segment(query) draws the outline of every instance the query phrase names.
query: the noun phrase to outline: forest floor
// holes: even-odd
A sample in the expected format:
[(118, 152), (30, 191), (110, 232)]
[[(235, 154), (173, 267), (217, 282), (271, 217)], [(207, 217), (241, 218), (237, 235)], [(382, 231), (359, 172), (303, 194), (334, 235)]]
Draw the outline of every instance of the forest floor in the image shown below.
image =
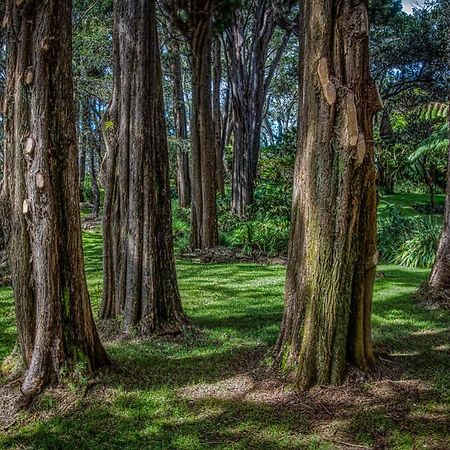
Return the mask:
[[(292, 386), (282, 384), (270, 371), (270, 351), (276, 340), (282, 316), (285, 269), (281, 266), (254, 264), (202, 264), (180, 260), (177, 265), (180, 286), (185, 309), (199, 333), (178, 341), (123, 339), (105, 335), (107, 349), (119, 369), (101, 372), (93, 384), (82, 378), (75, 384), (49, 390), (41, 396), (29, 411), (20, 411), (12, 420), (0, 422), (0, 448), (67, 449), (311, 449), (450, 449), (450, 311), (428, 308), (416, 303), (410, 296), (426, 277), (428, 271), (381, 265), (376, 282), (373, 321), (375, 347), (380, 357), (379, 371), (367, 377), (353, 371), (345, 385), (331, 388), (318, 387), (307, 393), (297, 394)], [(86, 267), (94, 311), (98, 311), (102, 280), (101, 233), (84, 232)], [(12, 351), (16, 337), (11, 289), (3, 287), (0, 291), (0, 362)]]

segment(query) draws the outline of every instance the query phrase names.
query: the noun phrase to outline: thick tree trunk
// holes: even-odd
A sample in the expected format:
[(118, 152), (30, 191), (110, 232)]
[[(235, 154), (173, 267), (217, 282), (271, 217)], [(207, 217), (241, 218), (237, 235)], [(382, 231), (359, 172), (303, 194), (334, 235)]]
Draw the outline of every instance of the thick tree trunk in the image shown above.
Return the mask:
[(173, 249), (166, 129), (163, 113), (162, 79), (154, 0), (141, 0), (134, 2), (119, 0), (115, 4), (114, 51), (114, 84), (113, 97), (109, 111), (109, 119), (113, 125), (109, 129), (110, 138), (106, 158), (104, 221), (104, 294), (101, 314), (102, 318), (115, 318), (123, 312), (126, 332), (136, 329), (142, 334), (165, 334), (180, 333), (186, 323), (178, 290)]
[(214, 39), (214, 49), (213, 80), (213, 118), (214, 142), (216, 157), (216, 184), (218, 193), (222, 195), (224, 194), (224, 167), (223, 156), (224, 149), (222, 135), (222, 124), (221, 122), (222, 118), (220, 100), (220, 91), (222, 75), (222, 67), (221, 56), (222, 56), (220, 39), (218, 37)]
[[(449, 145), (447, 172), (447, 179), (444, 226), (435, 262), (427, 285), (424, 293), (435, 301), (445, 303), (450, 308), (450, 147)], [(449, 107), (448, 118), (449, 124), (450, 126), (450, 109)]]
[(174, 38), (170, 43), (171, 55), (174, 113), (176, 137), (180, 144), (177, 150), (177, 190), (179, 203), (180, 207), (185, 208), (190, 207), (191, 197), (189, 155), (184, 144), (188, 138), (186, 113), (183, 84), (181, 61), (181, 54), (178, 42)]
[(75, 122), (73, 99), (71, 36), (71, 0), (49, 0), (45, 2), (20, 2), (7, 0), (8, 27), (8, 75), (7, 79), (5, 179), (3, 193), (10, 222), (8, 243), (16, 308), (18, 338), (26, 370), (22, 387), (23, 401), (28, 401), (49, 383), (58, 382), (63, 368), (70, 370), (79, 362), (86, 363), (93, 370), (109, 362), (100, 340), (92, 316), (83, 265), (79, 203), (79, 188)]
[(89, 110), (89, 103), (87, 99), (81, 102), (80, 109), (80, 136), (79, 141), (80, 145), (79, 152), (79, 174), (80, 196), (80, 202), (84, 202), (86, 200), (85, 196), (85, 192), (84, 185), (86, 177), (86, 159), (87, 149), (90, 145), (89, 140), (89, 134), (90, 129), (89, 118), (90, 113)]
[(381, 101), (369, 71), (367, 1), (356, 2), (349, 0), (314, 0), (303, 4), (300, 41), (303, 48), (300, 58), (300, 126), (295, 174), (291, 232), (283, 322), (277, 345), (278, 359), (283, 368), (294, 377), (299, 388), (304, 389), (316, 384), (337, 384), (342, 382), (349, 362), (364, 370), (370, 369), (375, 363), (371, 334), (371, 312), (373, 285), (378, 255), (376, 248), (376, 199), (372, 120), (373, 114), (381, 108)]
[(218, 245), (218, 233), (216, 203), (216, 156), (213, 135), (212, 99), (211, 86), (212, 14), (213, 1), (195, 0), (191, 2), (189, 23), (190, 27), (192, 58), (192, 124), (191, 128), (192, 170), (191, 242), (191, 248), (212, 248)]

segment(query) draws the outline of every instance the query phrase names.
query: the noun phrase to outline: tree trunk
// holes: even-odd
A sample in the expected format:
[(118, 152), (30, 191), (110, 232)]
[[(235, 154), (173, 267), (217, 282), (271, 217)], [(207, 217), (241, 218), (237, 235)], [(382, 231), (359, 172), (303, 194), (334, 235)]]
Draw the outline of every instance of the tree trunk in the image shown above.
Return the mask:
[(71, 0), (49, 0), (45, 2), (21, 2), (7, 0), (8, 28), (8, 62), (6, 120), (6, 144), (5, 179), (3, 195), (10, 220), (8, 243), (16, 310), (18, 337), (26, 371), (21, 390), (24, 402), (30, 401), (46, 385), (59, 381), (62, 369), (74, 370), (76, 364), (80, 362), (95, 370), (109, 361), (100, 341), (92, 316), (83, 263), (79, 201), (79, 184), (72, 74), (71, 29)]
[(213, 135), (213, 129), (211, 83), (212, 13), (213, 1), (193, 0), (191, 4), (189, 21), (190, 27), (192, 58), (192, 124), (191, 128), (192, 170), (191, 242), (191, 248), (200, 249), (212, 248), (218, 245), (218, 233), (216, 203), (216, 156)]
[(213, 85), (213, 118), (214, 142), (216, 157), (216, 182), (217, 190), (220, 195), (224, 195), (224, 169), (223, 154), (224, 150), (222, 136), (222, 124), (221, 122), (222, 118), (220, 100), (220, 91), (222, 75), (221, 50), (221, 43), (218, 37), (214, 39), (214, 46)]
[(187, 123), (182, 74), (181, 59), (181, 54), (178, 42), (173, 38), (170, 43), (171, 52), (173, 91), (174, 114), (176, 138), (179, 142), (177, 150), (177, 189), (179, 204), (180, 207), (185, 208), (189, 207), (191, 200), (191, 195), (189, 157), (185, 144), (188, 137), (187, 130)]
[[(425, 293), (427, 294), (435, 300), (440, 301), (445, 300), (450, 307), (450, 147), (449, 145), (447, 171), (447, 179), (444, 226), (435, 262), (429, 279), (428, 284), (425, 288)], [(449, 107), (448, 118), (449, 124), (450, 126), (450, 109)]]
[(80, 202), (84, 202), (86, 200), (85, 195), (84, 185), (86, 177), (86, 160), (87, 148), (89, 145), (89, 132), (90, 128), (89, 119), (89, 103), (87, 99), (81, 102), (80, 109), (80, 136), (79, 141), (80, 145), (79, 152), (79, 174), (80, 198)]
[(89, 151), (90, 161), (91, 187), (92, 216), (92, 218), (96, 219), (99, 217), (100, 203), (100, 191), (98, 181), (98, 168), (97, 157), (101, 152), (98, 147), (100, 146), (99, 137), (97, 131), (91, 129), (90, 133), (91, 137), (90, 153)]
[(104, 219), (104, 293), (101, 314), (102, 318), (114, 318), (123, 313), (126, 332), (136, 329), (142, 334), (169, 334), (181, 332), (186, 322), (182, 307), (177, 284), (173, 248), (166, 127), (163, 115), (162, 79), (154, 0), (142, 0), (135, 2), (119, 0), (115, 3), (114, 50), (114, 75), (113, 96), (109, 111), (109, 119), (112, 124), (109, 128), (110, 140), (105, 161), (106, 165)]
[(314, 0), (303, 4), (300, 41), (303, 48), (300, 59), (300, 124), (295, 176), (284, 316), (277, 344), (278, 359), (283, 369), (293, 376), (298, 387), (303, 390), (315, 384), (337, 384), (343, 381), (348, 361), (363, 370), (369, 370), (375, 363), (372, 347), (371, 328), (371, 312), (373, 285), (378, 255), (376, 248), (376, 199), (372, 115), (381, 108), (381, 101), (369, 71), (367, 1), (356, 3), (350, 0)]
[[(260, 139), (265, 101), (271, 80), (289, 39), (290, 33), (286, 33), (281, 44), (271, 62), (268, 68), (267, 63), (269, 46), (276, 25), (275, 8), (270, 0), (257, 0), (248, 14), (255, 17), (249, 22), (242, 12), (237, 12), (232, 24), (226, 31), (225, 39), (234, 123), (234, 136), (232, 186), (232, 202), (231, 209), (234, 214), (241, 216), (245, 215), (245, 210), (253, 201), (260, 149)], [(249, 32), (247, 28), (251, 22), (253, 28)]]

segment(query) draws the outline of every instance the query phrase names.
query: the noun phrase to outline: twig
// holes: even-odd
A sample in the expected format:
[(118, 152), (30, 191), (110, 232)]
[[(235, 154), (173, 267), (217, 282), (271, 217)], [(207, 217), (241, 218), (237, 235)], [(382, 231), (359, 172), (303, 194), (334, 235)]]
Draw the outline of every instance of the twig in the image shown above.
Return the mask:
[(338, 444), (344, 445), (352, 447), (366, 449), (366, 450), (370, 450), (372, 448), (363, 445), (355, 444), (337, 440), (333, 439), (329, 439), (325, 438), (331, 442)]

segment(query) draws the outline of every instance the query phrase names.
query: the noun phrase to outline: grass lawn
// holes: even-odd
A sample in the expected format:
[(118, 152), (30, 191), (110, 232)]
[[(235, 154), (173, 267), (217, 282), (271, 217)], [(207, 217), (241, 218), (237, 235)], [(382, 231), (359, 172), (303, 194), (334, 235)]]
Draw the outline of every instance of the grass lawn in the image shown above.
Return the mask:
[[(338, 388), (316, 388), (309, 393), (297, 394), (288, 386), (284, 388), (264, 375), (279, 328), (282, 315), (285, 268), (247, 264), (204, 265), (178, 261), (178, 274), (184, 305), (195, 326), (203, 331), (200, 338), (191, 337), (179, 342), (110, 340), (106, 342), (108, 351), (120, 369), (99, 374), (99, 382), (83, 396), (80, 388), (48, 390), (31, 411), (22, 412), (18, 420), (0, 433), (0, 448), (69, 449), (294, 449), (356, 448), (345, 443), (375, 448), (404, 449), (432, 448), (443, 450), (450, 447), (450, 313), (438, 310), (428, 310), (414, 303), (410, 296), (427, 275), (427, 271), (406, 269), (395, 266), (380, 266), (381, 277), (377, 279), (373, 319), (375, 345), (382, 359), (380, 372), (366, 380), (355, 373), (347, 384)], [(87, 271), (94, 310), (97, 311), (101, 294), (101, 234), (84, 233)], [(0, 362), (11, 350), (16, 340), (11, 290), (3, 288), (0, 292)]]
[[(424, 206), (430, 204), (430, 196), (426, 194), (393, 194), (389, 195), (382, 195), (380, 199), (378, 211), (382, 216), (387, 206), (393, 206), (399, 209), (401, 213), (407, 216), (417, 216), (421, 214), (418, 211), (414, 209), (414, 206)], [(436, 205), (443, 205), (445, 202), (445, 194), (436, 194), (435, 199)], [(433, 215), (437, 217), (442, 217), (442, 215)]]

